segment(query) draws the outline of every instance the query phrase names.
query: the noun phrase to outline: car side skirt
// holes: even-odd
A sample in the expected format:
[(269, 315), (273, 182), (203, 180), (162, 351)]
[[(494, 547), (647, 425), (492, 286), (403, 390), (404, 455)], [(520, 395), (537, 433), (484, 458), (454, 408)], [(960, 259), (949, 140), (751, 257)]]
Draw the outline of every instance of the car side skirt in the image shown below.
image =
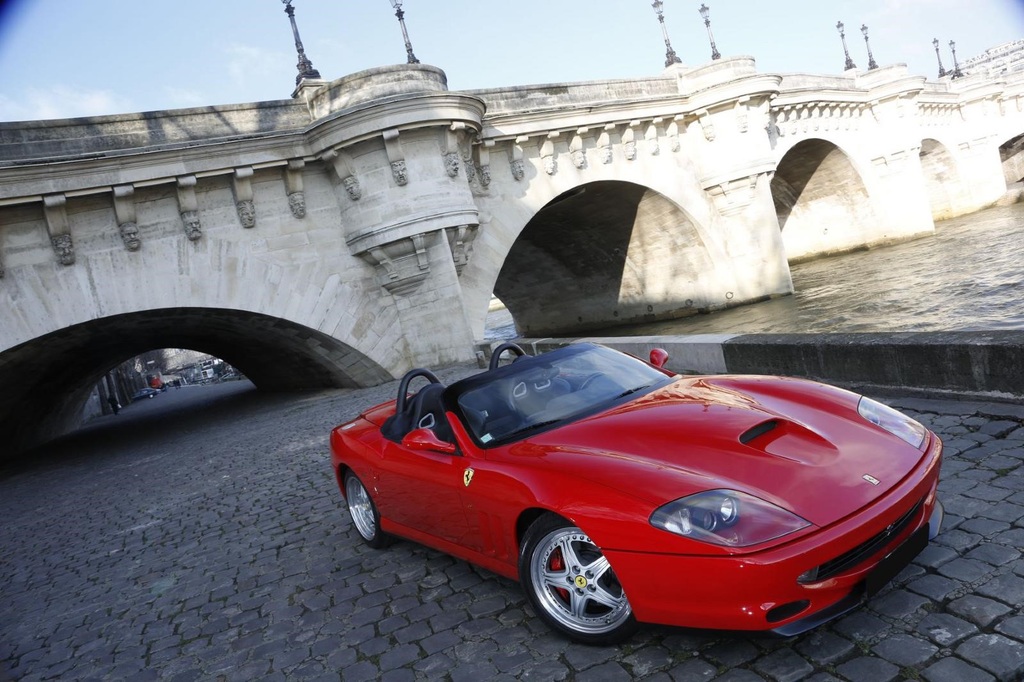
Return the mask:
[(383, 531), (390, 534), (442, 552), (489, 570), (515, 581), (519, 579), (517, 566), (488, 555), (477, 552), (429, 534), (418, 531), (383, 517), (380, 522)]

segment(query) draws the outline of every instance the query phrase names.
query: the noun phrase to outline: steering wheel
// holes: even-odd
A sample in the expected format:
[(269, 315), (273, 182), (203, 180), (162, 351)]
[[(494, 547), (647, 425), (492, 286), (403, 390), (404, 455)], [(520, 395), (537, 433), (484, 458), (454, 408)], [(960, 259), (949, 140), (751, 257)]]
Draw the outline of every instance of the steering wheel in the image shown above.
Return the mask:
[(512, 350), (518, 358), (526, 355), (525, 351), (515, 343), (509, 342), (505, 342), (498, 346), (492, 353), (489, 364), (489, 370), (493, 370), (497, 368), (501, 355), (506, 351)]
[(590, 375), (586, 377), (580, 385), (579, 390), (583, 390), (587, 388), (592, 384), (598, 379), (602, 378), (605, 374), (598, 372)]
[(441, 383), (437, 376), (429, 370), (422, 368), (416, 368), (407, 372), (403, 377), (399, 385), (396, 410), (396, 414), (404, 414), (406, 406), (408, 394), (408, 388), (412, 380), (421, 376), (425, 378), (431, 383), (437, 384)]

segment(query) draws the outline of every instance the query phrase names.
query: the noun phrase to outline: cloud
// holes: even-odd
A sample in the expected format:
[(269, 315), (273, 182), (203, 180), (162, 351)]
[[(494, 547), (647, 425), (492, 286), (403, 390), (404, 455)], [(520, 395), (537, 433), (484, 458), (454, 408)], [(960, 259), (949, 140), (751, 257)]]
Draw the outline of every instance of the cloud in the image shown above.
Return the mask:
[(167, 86), (162, 87), (162, 99), (167, 102), (167, 108), (188, 108), (205, 106), (211, 104), (207, 96), (202, 92), (197, 90)]
[(130, 112), (135, 109), (131, 99), (108, 90), (93, 90), (72, 86), (57, 84), (44, 89), (31, 87), (18, 97), (0, 95), (0, 121), (21, 121), (92, 116)]
[(283, 52), (239, 44), (232, 44), (225, 46), (224, 51), (227, 58), (227, 72), (234, 86), (241, 90), (251, 89), (253, 84), (266, 82), (269, 78), (273, 78), (279, 74), (283, 76), (294, 69), (295, 55), (290, 56)]

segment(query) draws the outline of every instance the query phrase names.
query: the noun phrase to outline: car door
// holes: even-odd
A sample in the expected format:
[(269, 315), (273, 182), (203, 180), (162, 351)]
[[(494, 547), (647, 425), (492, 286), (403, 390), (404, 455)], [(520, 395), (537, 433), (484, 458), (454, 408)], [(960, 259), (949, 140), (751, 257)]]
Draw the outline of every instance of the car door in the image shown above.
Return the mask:
[(460, 455), (410, 449), (399, 443), (385, 441), (381, 461), (378, 498), (382, 514), (396, 523), (447, 541), (462, 544), (467, 532), (467, 524), (460, 494), (463, 483), (465, 460)]

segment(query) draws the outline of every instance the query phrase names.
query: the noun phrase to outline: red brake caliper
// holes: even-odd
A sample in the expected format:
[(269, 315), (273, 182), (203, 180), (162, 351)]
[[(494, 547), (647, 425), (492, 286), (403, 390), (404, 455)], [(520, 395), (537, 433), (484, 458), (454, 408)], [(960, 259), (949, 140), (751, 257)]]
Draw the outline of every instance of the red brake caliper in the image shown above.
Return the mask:
[[(565, 569), (565, 563), (560, 548), (553, 553), (549, 559), (549, 571), (561, 571)], [(569, 592), (567, 588), (556, 587), (555, 590), (564, 602), (568, 602), (570, 598)]]

